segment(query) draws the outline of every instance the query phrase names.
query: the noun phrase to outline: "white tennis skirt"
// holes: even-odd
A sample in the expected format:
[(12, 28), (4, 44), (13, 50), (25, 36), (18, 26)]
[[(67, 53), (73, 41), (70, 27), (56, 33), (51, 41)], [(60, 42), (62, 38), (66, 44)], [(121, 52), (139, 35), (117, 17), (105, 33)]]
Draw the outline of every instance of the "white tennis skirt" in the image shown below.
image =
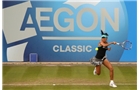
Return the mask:
[(101, 58), (103, 59), (98, 59), (95, 57), (94, 56), (91, 60), (90, 58), (90, 62), (91, 64), (96, 66), (97, 65), (101, 65), (106, 58), (106, 57)]

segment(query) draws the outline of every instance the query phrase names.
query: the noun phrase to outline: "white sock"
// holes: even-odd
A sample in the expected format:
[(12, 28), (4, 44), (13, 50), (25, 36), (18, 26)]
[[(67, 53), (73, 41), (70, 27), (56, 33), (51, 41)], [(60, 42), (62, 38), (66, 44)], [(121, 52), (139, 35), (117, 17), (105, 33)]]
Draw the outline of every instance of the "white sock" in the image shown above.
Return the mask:
[(112, 80), (110, 80), (110, 83), (114, 83), (114, 81)]

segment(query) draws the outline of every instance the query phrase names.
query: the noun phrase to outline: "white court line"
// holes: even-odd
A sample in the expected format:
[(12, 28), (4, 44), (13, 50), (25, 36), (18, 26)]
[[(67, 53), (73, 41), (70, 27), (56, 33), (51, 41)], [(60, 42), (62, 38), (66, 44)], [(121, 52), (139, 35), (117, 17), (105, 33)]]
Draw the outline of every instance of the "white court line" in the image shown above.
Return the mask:
[[(3, 84), (3, 86), (41, 86), (54, 85), (52, 86), (57, 85), (67, 86), (66, 85), (74, 86), (78, 85), (76, 86), (82, 86), (82, 85), (86, 86), (91, 85), (95, 86), (102, 85), (110, 85), (107, 83), (96, 83), (92, 84), (94, 83), (88, 84), (90, 83), (80, 84), (73, 84), (75, 83), (71, 84), (57, 84), (53, 83), (55, 84)], [(115, 83), (118, 85), (127, 85), (125, 86), (130, 85), (138, 85), (135, 83)]]
[[(17, 65), (49, 65), (47, 66), (54, 65), (71, 65), (69, 66), (78, 65), (91, 65), (91, 63), (89, 62), (4, 62), (1, 64), (6, 65), (14, 65), (12, 66)], [(111, 62), (112, 65), (137, 65), (137, 62)]]
[(55, 37), (43, 36), (42, 39), (45, 40), (100, 40), (102, 38), (100, 37)]

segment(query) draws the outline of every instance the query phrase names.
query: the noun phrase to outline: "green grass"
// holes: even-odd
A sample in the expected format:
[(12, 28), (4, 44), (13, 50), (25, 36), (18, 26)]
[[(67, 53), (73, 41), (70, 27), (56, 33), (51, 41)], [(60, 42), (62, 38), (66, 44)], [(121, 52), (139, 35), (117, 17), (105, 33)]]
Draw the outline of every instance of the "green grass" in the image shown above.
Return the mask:
[(60, 85), (56, 86), (49, 86), (51, 85), (45, 86), (40, 86), (42, 85), (38, 86), (25, 86), (27, 87), (21, 86), (12, 87), (14, 86), (7, 86), (9, 87), (5, 86), (4, 85), (3, 90), (137, 90), (135, 85), (127, 86), (122, 85), (116, 88), (114, 88), (107, 86), (103, 85), (101, 86), (97, 85), (99, 86), (90, 86), (92, 85), (82, 86), (81, 85), (79, 86), (80, 85), (74, 86), (69, 85), (65, 86)]
[[(115, 82), (118, 86), (117, 88), (112, 88), (108, 86), (109, 80), (109, 72), (107, 68), (103, 66), (102, 67), (101, 75), (99, 76), (94, 76), (92, 72), (93, 72), (93, 66), (86, 65), (82, 66), (81, 65), (65, 66), (40, 66), (30, 65), (32, 66), (27, 65), (23, 66), (24, 65), (17, 65), (13, 66), (9, 65), (4, 65), (3, 68), (3, 90), (137, 90), (137, 84), (136, 86), (137, 78), (137, 71), (136, 66), (114, 66), (114, 70), (115, 76), (114, 80)], [(100, 84), (105, 84), (103, 85), (92, 85), (97, 83)], [(56, 86), (51, 85), (53, 84), (56, 84)], [(9, 85), (9, 84), (13, 84), (14, 85)], [(37, 84), (38, 85), (33, 85), (33, 84)], [(87, 84), (88, 85), (83, 85), (83, 84)], [(16, 85), (19, 84), (21, 85)]]

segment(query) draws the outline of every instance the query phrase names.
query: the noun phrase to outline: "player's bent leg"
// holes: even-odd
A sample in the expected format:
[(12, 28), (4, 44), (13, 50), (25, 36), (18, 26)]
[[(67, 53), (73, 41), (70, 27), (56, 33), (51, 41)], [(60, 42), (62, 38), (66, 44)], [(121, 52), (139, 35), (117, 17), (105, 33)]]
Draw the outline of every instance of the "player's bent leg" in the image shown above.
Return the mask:
[(109, 69), (110, 73), (110, 82), (109, 86), (113, 87), (117, 87), (114, 82), (113, 80), (114, 76), (114, 70), (110, 62), (106, 59), (103, 61), (103, 65), (105, 66)]
[[(99, 75), (101, 74), (101, 65), (96, 65), (96, 66), (93, 72), (94, 72), (94, 75), (98, 74), (96, 75)], [(96, 74), (95, 74), (95, 73), (96, 73)]]

